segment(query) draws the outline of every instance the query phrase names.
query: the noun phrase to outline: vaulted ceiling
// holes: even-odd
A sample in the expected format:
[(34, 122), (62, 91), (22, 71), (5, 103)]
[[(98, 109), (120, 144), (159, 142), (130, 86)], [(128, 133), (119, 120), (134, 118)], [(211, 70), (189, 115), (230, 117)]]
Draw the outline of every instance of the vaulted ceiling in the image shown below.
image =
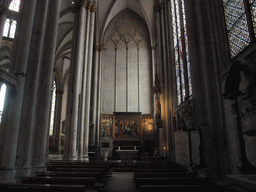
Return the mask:
[[(97, 20), (96, 29), (99, 35), (97, 40), (98, 44), (101, 44), (102, 38), (105, 30), (108, 25), (113, 18), (124, 9), (128, 8), (140, 15), (143, 20), (147, 23), (150, 35), (152, 40), (154, 28), (154, 13), (153, 15), (154, 0), (93, 0), (97, 5), (97, 11), (96, 16)], [(61, 0), (61, 8), (59, 24), (58, 30), (57, 49), (57, 59), (65, 55), (66, 57), (70, 58), (73, 31), (74, 15), (74, 5), (72, 2), (75, 0)]]

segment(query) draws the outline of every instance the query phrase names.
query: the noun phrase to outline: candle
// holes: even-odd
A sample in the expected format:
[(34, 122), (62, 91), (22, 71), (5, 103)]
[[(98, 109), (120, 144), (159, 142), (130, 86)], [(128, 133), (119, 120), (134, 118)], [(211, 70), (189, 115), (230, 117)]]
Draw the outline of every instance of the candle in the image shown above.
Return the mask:
[(165, 150), (166, 148), (164, 146), (164, 157), (166, 157)]

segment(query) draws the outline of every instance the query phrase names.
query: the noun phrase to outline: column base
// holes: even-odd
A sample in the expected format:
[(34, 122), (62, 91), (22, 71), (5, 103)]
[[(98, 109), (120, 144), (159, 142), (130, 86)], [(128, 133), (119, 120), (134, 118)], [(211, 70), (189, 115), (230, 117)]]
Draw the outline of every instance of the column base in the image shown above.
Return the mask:
[(0, 171), (0, 183), (15, 183), (17, 182), (16, 175), (17, 169), (15, 168), (2, 168), (1, 166)]
[(36, 173), (34, 172), (45, 172), (46, 170), (46, 166), (44, 165), (40, 166), (36, 166), (24, 167), (17, 168), (17, 170), (16, 177), (18, 181), (20, 178), (21, 177), (27, 177), (32, 176)]
[(89, 156), (84, 156), (83, 159), (84, 161), (89, 162)]
[(67, 160), (78, 160), (78, 157), (76, 156), (72, 156), (67, 158), (69, 159)]

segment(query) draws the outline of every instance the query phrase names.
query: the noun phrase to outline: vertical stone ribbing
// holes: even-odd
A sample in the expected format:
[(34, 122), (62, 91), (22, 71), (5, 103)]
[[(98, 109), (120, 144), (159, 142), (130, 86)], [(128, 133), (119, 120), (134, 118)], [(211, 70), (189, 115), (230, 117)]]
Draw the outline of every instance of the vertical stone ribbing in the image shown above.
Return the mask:
[(21, 119), (22, 119), (20, 126), (17, 156), (17, 165), (20, 169), (24, 169), (21, 174), (21, 176), (26, 176), (30, 174), (30, 169), (32, 161), (32, 154), (33, 138), (35, 129), (35, 125), (36, 117), (30, 114), (36, 114), (37, 92), (38, 82), (40, 66), (42, 65), (42, 59), (43, 49), (45, 38), (45, 30), (47, 23), (47, 17), (48, 7), (49, 1), (48, 0), (41, 4), (37, 3), (35, 19), (32, 36), (31, 43), (29, 58), (28, 63), (28, 68), (26, 76), (28, 80), (26, 82), (24, 90), (24, 95), (22, 111)]
[(79, 96), (81, 92), (81, 71), (83, 63), (84, 56), (83, 55), (84, 51), (84, 47), (85, 25), (85, 12), (86, 2), (82, 1), (81, 2), (81, 6), (78, 12), (79, 15), (78, 20), (78, 24), (77, 37), (75, 46), (75, 50), (76, 50), (73, 56), (76, 59), (72, 60), (76, 63), (71, 63), (71, 65), (74, 65), (74, 69), (73, 74), (71, 74), (73, 79), (72, 86), (72, 104), (70, 108), (71, 109), (70, 124), (70, 133), (69, 138), (70, 142), (69, 153), (68, 158), (72, 160), (73, 159), (77, 159), (77, 136), (78, 122), (79, 114), (78, 116), (79, 102)]
[(40, 67), (38, 89), (36, 111), (37, 111), (36, 116), (35, 130), (33, 140), (34, 138), (33, 149), (33, 165), (35, 170), (41, 170), (41, 168), (45, 168), (46, 153), (47, 137), (47, 131), (46, 127), (49, 127), (49, 125), (51, 93), (52, 84), (48, 82), (53, 82), (53, 72), (55, 56), (57, 36), (59, 16), (60, 12), (60, 6), (61, 0), (56, 0), (54, 1), (49, 1), (49, 5), (47, 25), (44, 45), (44, 49), (42, 62)]
[(90, 14), (91, 14), (90, 21), (90, 27), (89, 31), (90, 31), (88, 42), (89, 40), (88, 51), (88, 55), (87, 78), (86, 84), (85, 107), (85, 130), (84, 152), (84, 156), (85, 160), (89, 161), (88, 151), (89, 149), (89, 142), (90, 118), (91, 112), (90, 114), (91, 88), (92, 71), (92, 67), (93, 49), (94, 31), (95, 23), (95, 19), (96, 5), (91, 5)]
[(85, 43), (84, 48), (84, 53), (83, 66), (82, 83), (82, 88), (81, 93), (82, 97), (81, 102), (82, 107), (81, 108), (81, 125), (80, 134), (79, 153), (79, 159), (81, 160), (83, 159), (84, 143), (84, 137), (85, 121), (84, 117), (85, 111), (85, 97), (87, 74), (87, 62), (88, 48), (87, 50), (88, 42), (89, 28), (89, 24), (88, 20), (90, 16), (90, 13), (88, 9), (88, 3), (86, 3), (85, 9), (84, 19), (84, 25), (85, 29), (86, 29), (84, 33), (85, 37), (84, 42)]
[(97, 113), (101, 113), (97, 110), (99, 110), (97, 103), (98, 99), (99, 83), (99, 61), (100, 47), (98, 46), (96, 47), (95, 56), (94, 60), (95, 58), (94, 64), (95, 62), (93, 78), (93, 83), (94, 87), (93, 88), (93, 92), (92, 97), (93, 101), (92, 108), (93, 106), (92, 122), (94, 126), (93, 129), (92, 138), (91, 143), (95, 145), (97, 140), (96, 138), (98, 133), (97, 130), (98, 127), (97, 122)]
[(8, 168), (8, 170), (1, 170), (0, 174), (4, 181), (3, 182), (13, 181), (14, 177), (16, 156), (19, 133), (20, 120), (21, 114), (25, 83), (25, 75), (27, 71), (27, 66), (29, 54), (32, 31), (37, 0), (29, 0), (25, 2), (24, 9), (21, 13), (23, 18), (24, 23), (23, 23), (20, 31), (18, 32), (24, 37), (18, 41), (20, 42), (14, 42), (18, 44), (17, 50), (18, 48), (17, 54), (13, 56), (16, 57), (15, 64), (16, 71), (14, 71), (17, 76), (17, 86), (15, 92), (12, 92), (9, 98), (9, 102), (8, 119), (6, 131), (4, 149), (3, 151), (2, 166)]

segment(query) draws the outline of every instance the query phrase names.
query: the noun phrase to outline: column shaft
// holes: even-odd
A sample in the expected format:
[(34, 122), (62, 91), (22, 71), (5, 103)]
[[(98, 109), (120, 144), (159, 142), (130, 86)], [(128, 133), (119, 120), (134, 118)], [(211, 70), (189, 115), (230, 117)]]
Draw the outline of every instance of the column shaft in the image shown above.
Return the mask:
[(86, 95), (85, 108), (86, 106), (85, 113), (85, 131), (84, 150), (84, 156), (85, 160), (89, 160), (88, 152), (89, 146), (89, 131), (90, 113), (90, 109), (91, 91), (91, 85), (92, 67), (93, 49), (94, 32), (95, 20), (95, 13), (91, 11), (90, 28), (89, 42), (88, 63), (87, 74), (86, 91)]
[[(13, 92), (9, 99), (9, 103), (8, 120), (6, 130), (5, 142), (4, 147), (2, 163), (2, 167), (14, 168), (15, 166), (17, 147), (19, 132), (20, 121), (22, 106), (23, 97), (25, 84), (25, 76), (21, 74), (25, 74), (27, 70), (27, 65), (29, 53), (30, 43), (32, 34), (32, 30), (37, 0), (29, 0), (23, 3), (25, 3), (24, 9), (21, 13), (23, 18), (24, 23), (20, 23), (22, 27), (19, 34), (24, 36), (19, 42), (14, 42), (19, 44), (17, 54), (12, 56), (17, 58), (16, 61), (15, 66), (18, 66), (16, 72), (18, 72), (17, 77), (17, 85), (15, 93)], [(7, 175), (9, 176), (2, 177), (5, 181), (14, 180), (13, 175)]]
[(33, 138), (35, 126), (35, 120), (36, 116), (30, 114), (36, 114), (35, 108), (37, 100), (38, 75), (40, 66), (42, 61), (42, 56), (43, 46), (45, 38), (45, 31), (47, 16), (48, 0), (43, 3), (37, 3), (36, 10), (37, 14), (35, 16), (35, 20), (33, 28), (29, 58), (28, 63), (28, 69), (26, 75), (27, 78), (24, 90), (24, 96), (23, 103), (20, 126), (18, 146), (17, 153), (17, 166), (24, 169), (21, 174), (22, 176), (26, 176), (30, 174), (29, 168), (31, 167), (32, 155)]
[(99, 90), (98, 83), (99, 85), (99, 50), (100, 52), (99, 47), (98, 47), (95, 53), (95, 63), (94, 67), (93, 82), (94, 87), (93, 88), (93, 107), (92, 122), (94, 126), (91, 140), (92, 139), (91, 143), (95, 145), (96, 145), (95, 140), (96, 140), (97, 118), (97, 114), (99, 109), (98, 108), (97, 102), (98, 98), (98, 94), (97, 94)]
[(100, 46), (99, 59), (99, 79), (98, 83), (99, 81), (98, 90), (99, 88), (98, 93), (98, 107), (97, 124), (96, 141), (96, 156), (97, 160), (99, 160), (100, 154), (100, 130), (101, 114), (101, 99), (102, 83), (102, 61), (103, 51), (101, 50), (104, 50), (102, 46)]
[(60, 132), (61, 118), (62, 104), (63, 90), (59, 90), (61, 89), (59, 87), (56, 91), (56, 101), (54, 113), (54, 119), (53, 136), (53, 152), (55, 153), (59, 153), (59, 148)]
[(80, 145), (79, 158), (82, 159), (84, 155), (84, 145), (85, 121), (85, 113), (86, 113), (85, 109), (86, 89), (87, 75), (88, 57), (89, 36), (90, 26), (90, 11), (87, 7), (86, 12), (86, 16), (85, 23), (86, 27), (85, 38), (84, 52), (83, 71), (82, 90), (82, 103), (81, 122), (81, 133), (80, 137), (81, 137), (80, 141)]
[(85, 22), (84, 18), (85, 14), (85, 8), (81, 6), (79, 13), (79, 19), (77, 36), (77, 40), (75, 56), (75, 64), (74, 62), (75, 67), (73, 75), (73, 88), (72, 90), (73, 94), (72, 99), (72, 104), (71, 111), (72, 109), (70, 120), (70, 138), (69, 136), (70, 141), (70, 145), (69, 158), (72, 159), (77, 159), (77, 139), (78, 119), (79, 98), (79, 96), (81, 92), (81, 72), (83, 61), (84, 55), (83, 57), (84, 49), (84, 42), (85, 26)]
[(165, 142), (164, 147), (168, 150), (167, 146), (168, 146), (169, 133), (168, 126), (169, 121), (168, 116), (168, 102), (167, 91), (168, 93), (167, 84), (168, 86), (167, 77), (167, 64), (166, 47), (166, 43), (167, 37), (166, 39), (166, 34), (165, 27), (166, 29), (165, 22), (165, 12), (164, 10), (165, 6), (163, 3), (161, 6), (160, 17), (161, 15), (161, 28), (162, 44), (162, 48), (163, 64), (162, 62), (163, 68), (163, 73), (161, 74), (163, 77), (163, 95), (164, 99), (162, 102), (164, 107), (163, 108), (162, 112), (164, 117), (165, 129)]
[(53, 74), (55, 55), (57, 35), (58, 23), (59, 16), (60, 10), (60, 6), (61, 0), (56, 0), (54, 1), (49, 1), (49, 5), (48, 20), (47, 22), (48, 26), (46, 30), (46, 35), (44, 47), (44, 51), (42, 63), (40, 70), (39, 77), (38, 92), (36, 110), (37, 111), (36, 116), (36, 120), (34, 137), (33, 162), (33, 166), (40, 169), (40, 167), (45, 166), (46, 151), (47, 137), (47, 132), (49, 125), (50, 110), (51, 92), (53, 78)]

